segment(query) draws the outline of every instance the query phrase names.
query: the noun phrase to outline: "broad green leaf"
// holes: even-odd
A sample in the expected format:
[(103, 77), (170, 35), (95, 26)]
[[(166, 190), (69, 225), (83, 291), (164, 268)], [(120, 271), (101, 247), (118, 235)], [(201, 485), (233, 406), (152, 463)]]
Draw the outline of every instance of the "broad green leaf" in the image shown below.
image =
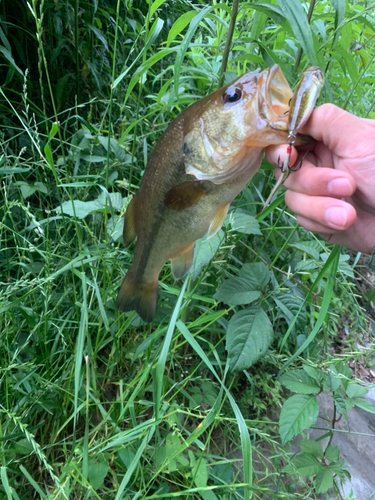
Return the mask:
[(310, 240), (312, 241), (300, 241), (296, 243), (290, 243), (288, 246), (295, 248), (309, 255), (314, 259), (317, 261), (319, 260), (319, 256), (322, 251), (322, 247), (321, 243), (315, 240)]
[(301, 476), (305, 476), (310, 477), (318, 473), (322, 469), (322, 465), (314, 455), (307, 453), (302, 453), (302, 454), (295, 456), (297, 457), (293, 460), (293, 464), (298, 471)]
[(305, 440), (299, 443), (300, 447), (303, 452), (310, 454), (318, 458), (323, 458), (324, 455), (322, 447), (317, 441), (309, 440)]
[(128, 468), (133, 460), (135, 455), (135, 454), (131, 447), (127, 445), (127, 447), (120, 450), (119, 449), (118, 455), (120, 459), (126, 468)]
[(238, 210), (230, 213), (227, 217), (225, 221), (226, 224), (230, 224), (233, 230), (246, 234), (262, 235), (260, 230), (259, 223), (253, 216), (245, 213), (239, 212)]
[(304, 330), (307, 322), (307, 316), (304, 304), (303, 306), (304, 299), (295, 295), (291, 291), (288, 293), (278, 293), (273, 295), (273, 299), (274, 299), (279, 309), (283, 314), (289, 326), (297, 316), (297, 320), (293, 322), (299, 331)]
[(96, 490), (100, 488), (104, 482), (104, 480), (107, 475), (109, 467), (107, 462), (102, 461), (98, 462), (93, 462), (89, 464), (88, 473), (88, 479), (90, 483), (94, 490)]
[(211, 238), (207, 239), (206, 237), (202, 239), (197, 240), (195, 246), (193, 262), (191, 272), (193, 279), (196, 279), (202, 271), (205, 266), (212, 260), (216, 253), (220, 245), (224, 238), (224, 234), (222, 229)]
[(326, 375), (325, 373), (312, 366), (306, 365), (302, 365), (302, 367), (309, 376), (315, 380), (320, 383), (322, 383)]
[(251, 8), (258, 11), (257, 14), (265, 14), (267, 17), (262, 17), (263, 22), (262, 29), (259, 28), (255, 31), (250, 34), (256, 38), (259, 36), (261, 32), (264, 28), (266, 19), (269, 17), (279, 25), (280, 25), (285, 21), (285, 17), (283, 12), (280, 7), (271, 4), (259, 3), (253, 3), (249, 4), (249, 8)]
[(356, 398), (352, 400), (354, 402), (355, 406), (357, 406), (362, 409), (370, 413), (374, 413), (375, 415), (375, 409), (373, 405), (367, 400), (362, 398)]
[(335, 403), (336, 411), (340, 414), (346, 414), (347, 412), (347, 407), (345, 399), (341, 393), (341, 390), (340, 392), (334, 395), (333, 398)]
[(279, 379), (282, 384), (290, 390), (297, 393), (302, 394), (312, 394), (317, 393), (320, 389), (319, 384), (312, 378), (303, 370), (293, 370), (283, 374)]
[(313, 66), (317, 66), (317, 62), (311, 30), (307, 17), (300, 0), (277, 0), (278, 3), (287, 21), (288, 21), (297, 40), (303, 49), (309, 61)]
[(340, 456), (339, 448), (335, 445), (330, 444), (325, 451), (325, 453), (324, 455), (326, 460), (333, 461), (338, 461)]
[(286, 400), (280, 413), (279, 426), (279, 431), (283, 445), (304, 430), (309, 428), (316, 423), (317, 417), (318, 419), (319, 409), (315, 396), (302, 395), (298, 394)]
[(112, 217), (107, 221), (107, 234), (111, 237), (112, 241), (118, 241), (122, 235), (123, 234), (124, 218), (117, 215), (116, 215)]
[(333, 477), (332, 473), (328, 468), (324, 467), (324, 468), (320, 470), (317, 474), (315, 479), (316, 491), (319, 494), (325, 493), (327, 490), (333, 486)]
[(250, 304), (258, 299), (261, 295), (261, 291), (250, 291), (246, 290), (246, 282), (240, 278), (235, 277), (227, 280), (221, 285), (216, 293), (215, 292), (214, 298), (219, 301), (231, 306), (238, 305), (246, 305)]
[(185, 13), (181, 16), (181, 17), (177, 19), (169, 31), (167, 42), (167, 47), (169, 47), (172, 42), (176, 37), (177, 35), (181, 33), (196, 15), (197, 15), (198, 11), (190, 11)]
[(368, 389), (365, 387), (361, 386), (357, 384), (351, 384), (349, 383), (347, 387), (346, 392), (349, 398), (352, 398), (366, 395), (368, 393)]
[(269, 283), (271, 276), (269, 269), (263, 262), (257, 262), (255, 263), (248, 263), (243, 265), (240, 271), (239, 275), (245, 279), (250, 283), (254, 290), (262, 289)]
[(271, 343), (273, 338), (273, 331), (272, 326), (265, 312), (261, 308), (253, 307), (235, 313), (228, 323), (226, 338), (226, 348), (228, 352), (229, 366), (232, 372), (240, 371), (248, 368), (260, 359), (265, 354)]
[(85, 202), (78, 200), (74, 200), (72, 201), (68, 201), (63, 203), (60, 208), (59, 206), (54, 210), (58, 213), (62, 212), (66, 214), (71, 216), (75, 216), (79, 219), (82, 219), (86, 217), (91, 213), (100, 210), (104, 208), (103, 204), (95, 200), (89, 202)]
[(27, 455), (33, 452), (34, 449), (32, 443), (31, 445), (30, 441), (25, 438), (20, 440), (13, 445), (14, 448), (18, 454)]
[(262, 263), (255, 263), (253, 264), (245, 264), (241, 269), (238, 276), (227, 279), (219, 288), (214, 296), (214, 298), (229, 305), (243, 305), (248, 304), (258, 299), (261, 294), (259, 290), (267, 284), (270, 278), (270, 274), (268, 268)]
[(192, 471), (195, 483), (198, 488), (207, 486), (208, 475), (207, 468), (207, 461), (206, 459), (202, 459), (193, 467), (193, 471)]

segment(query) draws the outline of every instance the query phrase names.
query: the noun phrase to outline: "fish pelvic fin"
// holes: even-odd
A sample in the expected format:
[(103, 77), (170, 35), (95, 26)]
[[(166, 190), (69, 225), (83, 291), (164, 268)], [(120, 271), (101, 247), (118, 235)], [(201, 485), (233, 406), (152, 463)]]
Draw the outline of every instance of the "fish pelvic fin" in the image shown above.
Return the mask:
[(124, 216), (124, 220), (123, 239), (126, 248), (134, 241), (136, 237), (135, 224), (136, 200), (136, 196), (134, 196), (127, 208)]
[(174, 279), (177, 280), (181, 279), (186, 276), (190, 269), (192, 265), (194, 252), (195, 242), (190, 245), (179, 255), (171, 259), (171, 268)]
[(131, 311), (135, 310), (145, 323), (150, 323), (154, 318), (157, 310), (158, 292), (158, 285), (157, 278), (155, 281), (148, 283), (139, 282), (134, 279), (134, 275), (130, 270), (126, 275), (122, 283), (116, 299), (116, 307), (123, 312)]
[(225, 204), (220, 208), (211, 222), (208, 230), (207, 239), (208, 239), (214, 236), (219, 230), (222, 226), (227, 215), (230, 206), (230, 202), (229, 202)]
[(201, 181), (187, 181), (171, 189), (166, 195), (164, 201), (166, 207), (172, 210), (184, 210), (189, 208), (197, 204), (201, 199), (205, 197), (208, 193), (207, 187), (205, 183)]

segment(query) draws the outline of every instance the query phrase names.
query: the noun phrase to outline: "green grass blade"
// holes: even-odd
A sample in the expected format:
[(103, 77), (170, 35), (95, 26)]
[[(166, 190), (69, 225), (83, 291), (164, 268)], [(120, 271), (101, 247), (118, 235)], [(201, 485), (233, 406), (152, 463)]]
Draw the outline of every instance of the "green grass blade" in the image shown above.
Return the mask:
[(175, 329), (177, 319), (179, 315), (187, 284), (189, 280), (189, 274), (185, 279), (185, 280), (181, 289), (180, 294), (173, 312), (168, 328), (161, 352), (156, 366), (154, 382), (155, 389), (154, 404), (154, 414), (155, 420), (158, 420), (161, 403), (162, 391), (165, 366), (173, 333)]
[(306, 340), (292, 356), (282, 367), (279, 372), (279, 376), (283, 373), (288, 366), (309, 346), (317, 334), (325, 320), (331, 300), (338, 267), (341, 248), (340, 246), (336, 245), (330, 255), (325, 265), (316, 280), (316, 281), (311, 289), (314, 289), (316, 284), (322, 279), (323, 275), (328, 272), (328, 276), (327, 283), (323, 298), (321, 307), (318, 318), (313, 329)]
[(313, 38), (310, 26), (305, 12), (300, 1), (301, 0), (277, 0), (277, 1), (283, 12), (287, 21), (288, 21), (297, 40), (303, 49), (309, 61), (312, 65), (317, 66), (316, 51), (315, 53)]

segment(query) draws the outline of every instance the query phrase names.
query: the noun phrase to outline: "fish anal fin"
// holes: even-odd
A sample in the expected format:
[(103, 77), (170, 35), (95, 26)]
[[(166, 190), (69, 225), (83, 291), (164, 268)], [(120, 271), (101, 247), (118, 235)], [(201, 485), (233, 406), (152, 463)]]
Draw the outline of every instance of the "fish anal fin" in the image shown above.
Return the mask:
[(217, 212), (215, 216), (211, 222), (208, 230), (207, 239), (208, 239), (214, 236), (219, 230), (222, 226), (227, 215), (230, 206), (230, 202), (224, 204)]
[(190, 245), (185, 249), (183, 253), (171, 259), (171, 268), (173, 276), (175, 280), (182, 279), (189, 271), (192, 265), (194, 252), (195, 242)]
[(164, 201), (166, 207), (173, 210), (182, 210), (187, 209), (195, 205), (204, 197), (209, 193), (206, 186), (207, 182), (197, 181), (189, 181), (181, 184), (171, 189), (166, 195)]
[(116, 307), (121, 311), (125, 312), (135, 310), (145, 323), (150, 323), (153, 319), (156, 313), (158, 297), (158, 283), (157, 279), (152, 282), (140, 283), (135, 280), (132, 272), (130, 270), (126, 275), (122, 283), (116, 299)]
[(135, 225), (136, 207), (136, 196), (134, 196), (127, 208), (124, 217), (123, 239), (124, 241), (125, 247), (127, 247), (133, 242), (136, 237)]

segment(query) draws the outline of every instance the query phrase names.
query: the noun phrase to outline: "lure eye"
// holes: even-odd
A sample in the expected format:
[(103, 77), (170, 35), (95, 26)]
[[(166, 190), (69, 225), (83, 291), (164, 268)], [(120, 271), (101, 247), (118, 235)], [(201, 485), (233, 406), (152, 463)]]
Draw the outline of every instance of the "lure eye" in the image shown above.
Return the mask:
[(234, 104), (241, 100), (242, 96), (242, 91), (240, 88), (236, 87), (229, 87), (224, 93), (222, 97), (222, 99), (224, 104)]

